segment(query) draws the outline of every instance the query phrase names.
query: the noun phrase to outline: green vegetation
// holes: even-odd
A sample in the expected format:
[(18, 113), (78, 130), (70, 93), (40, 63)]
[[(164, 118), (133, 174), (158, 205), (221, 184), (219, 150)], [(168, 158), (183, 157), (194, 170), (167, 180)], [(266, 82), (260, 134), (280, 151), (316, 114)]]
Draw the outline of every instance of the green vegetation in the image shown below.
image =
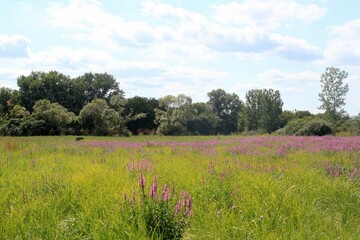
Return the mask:
[[(343, 108), (345, 104), (345, 96), (348, 91), (348, 85), (342, 82), (348, 76), (347, 72), (332, 67), (326, 69), (320, 80), (322, 91), (319, 95), (321, 103), (320, 109), (325, 111), (321, 114), (312, 114), (308, 111), (283, 111), (283, 102), (279, 91), (271, 89), (251, 89), (246, 94), (244, 103), (236, 93), (228, 93), (221, 89), (216, 89), (207, 93), (208, 101), (193, 103), (192, 98), (183, 94), (165, 96), (158, 99), (135, 96), (127, 99), (115, 78), (107, 73), (87, 73), (75, 78), (71, 78), (55, 71), (45, 72), (33, 72), (27, 76), (19, 76), (18, 81), (19, 91), (0, 87), (0, 135), (11, 136), (62, 135), (80, 135), (125, 136), (142, 134), (181, 135), (213, 135), (217, 134), (226, 135), (237, 133), (248, 135), (271, 133), (294, 135), (317, 135), (340, 133), (350, 135), (356, 135), (360, 133), (359, 116), (350, 118)], [(322, 126), (315, 126), (314, 122), (325, 124), (327, 129), (319, 130)]]
[[(186, 239), (357, 239), (360, 231), (360, 137), (253, 137), (249, 138), (229, 137), (178, 137), (145, 136), (125, 138), (85, 137), (85, 142), (76, 142), (74, 137), (0, 137), (0, 239), (159, 239), (168, 236), (181, 236)], [(192, 198), (192, 213), (179, 224), (178, 218), (174, 215), (176, 202), (186, 195)], [(152, 198), (150, 187), (156, 178), (159, 198)], [(143, 199), (139, 185), (140, 173), (144, 179)], [(167, 191), (170, 195), (169, 199), (164, 197)]]

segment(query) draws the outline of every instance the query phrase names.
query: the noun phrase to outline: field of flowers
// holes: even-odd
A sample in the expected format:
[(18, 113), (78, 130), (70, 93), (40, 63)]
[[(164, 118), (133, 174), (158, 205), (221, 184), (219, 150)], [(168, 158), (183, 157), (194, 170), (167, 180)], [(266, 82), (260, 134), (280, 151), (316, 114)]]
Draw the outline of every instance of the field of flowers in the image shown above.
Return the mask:
[(0, 239), (217, 239), (359, 239), (360, 225), (360, 137), (285, 137), (267, 136), (245, 137), (232, 136), (200, 137), (171, 137), (150, 136), (123, 138), (89, 137), (79, 143), (74, 137), (48, 137), (0, 138)]

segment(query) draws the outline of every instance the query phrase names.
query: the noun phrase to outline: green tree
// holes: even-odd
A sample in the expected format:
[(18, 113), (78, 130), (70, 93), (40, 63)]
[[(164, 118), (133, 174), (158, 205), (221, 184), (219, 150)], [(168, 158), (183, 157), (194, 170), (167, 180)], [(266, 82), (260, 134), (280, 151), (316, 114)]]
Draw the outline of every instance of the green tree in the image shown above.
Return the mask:
[(81, 124), (84, 130), (91, 134), (100, 135), (108, 135), (111, 130), (115, 128), (117, 123), (118, 114), (115, 110), (110, 107), (104, 99), (96, 99), (84, 106), (80, 112), (79, 116)]
[(70, 77), (55, 71), (51, 71), (49, 72), (33, 72), (27, 76), (19, 76), (18, 81), (20, 100), (23, 106), (29, 109), (34, 105), (37, 100), (46, 99), (52, 102), (56, 102), (66, 108), (70, 111), (78, 114), (82, 108), (93, 100), (99, 98), (106, 99), (108, 104), (112, 95), (123, 95), (123, 92), (119, 88), (119, 84), (113, 76), (106, 73), (87, 73), (72, 80)]
[(70, 88), (70, 77), (60, 73), (56, 71), (47, 72), (32, 72), (27, 76), (20, 76), (17, 81), (19, 88), (19, 92), (21, 104), (27, 109), (31, 109), (35, 102), (42, 99), (46, 99), (52, 102), (57, 102), (62, 105), (66, 107), (71, 107), (72, 104), (67, 102), (69, 98), (68, 92)]
[(309, 111), (305, 110), (306, 111), (300, 110), (296, 110), (292, 111), (286, 110), (282, 112), (281, 117), (281, 127), (284, 127), (289, 123), (294, 120), (299, 119), (311, 118), (313, 116)]
[(155, 121), (155, 108), (159, 108), (159, 101), (154, 98), (148, 98), (136, 96), (128, 99), (125, 106), (125, 115), (131, 114), (131, 113), (135, 114), (145, 113), (146, 117), (132, 121), (128, 122), (126, 126), (133, 134), (156, 132), (158, 125)]
[(203, 102), (193, 103), (193, 107), (195, 111), (195, 114), (193, 118), (187, 122), (187, 128), (189, 132), (189, 133), (197, 135), (208, 135), (215, 134), (216, 127), (219, 119), (218, 118), (212, 110), (209, 105)]
[(228, 134), (237, 130), (237, 125), (238, 115), (241, 111), (243, 107), (243, 103), (235, 93), (229, 94), (231, 93), (227, 93), (222, 89), (217, 89), (212, 91), (207, 94), (209, 98), (208, 102), (207, 102), (210, 107), (219, 119), (216, 130), (219, 133), (224, 134)]
[(39, 100), (34, 104), (32, 116), (38, 120), (43, 120), (48, 128), (49, 134), (58, 134), (71, 123), (75, 121), (76, 117), (74, 113), (70, 112), (64, 107), (57, 103), (51, 103), (49, 100), (43, 99)]
[(16, 104), (11, 107), (11, 108), (7, 114), (3, 117), (1, 126), (0, 127), (0, 134), (2, 135), (19, 136), (23, 134), (22, 127), (22, 123), (26, 121), (30, 117), (30, 113), (23, 106)]
[(5, 114), (9, 112), (11, 103), (11, 101), (13, 97), (15, 91), (9, 88), (2, 87), (1, 89), (0, 87), (0, 117), (4, 117)]
[(119, 89), (119, 84), (113, 76), (109, 74), (105, 73), (94, 73), (88, 72), (77, 78), (77, 83), (83, 87), (83, 90), (86, 97), (85, 104), (90, 102), (95, 99), (105, 99), (109, 102), (111, 97), (114, 95), (123, 95), (123, 91)]
[(320, 83), (322, 91), (319, 94), (319, 99), (322, 103), (319, 108), (325, 111), (324, 115), (336, 126), (338, 126), (342, 117), (344, 116), (346, 112), (343, 108), (345, 105), (345, 97), (349, 89), (348, 84), (344, 84), (343, 80), (348, 77), (348, 73), (345, 71), (338, 68), (331, 67), (326, 68), (326, 72), (321, 75)]
[(126, 125), (129, 121), (133, 121), (145, 116), (145, 114), (139, 114), (133, 115), (132, 113), (125, 115), (124, 112), (126, 101), (121, 95), (113, 95), (110, 100), (110, 107), (105, 99), (96, 99), (91, 102), (84, 107), (81, 111), (79, 115), (80, 121), (83, 128), (87, 133), (99, 135), (112, 135), (116, 134), (121, 135), (128, 135), (129, 131), (127, 130)]
[(281, 118), (283, 102), (279, 91), (271, 89), (254, 89), (246, 92), (246, 102), (243, 113), (238, 117), (243, 121), (244, 127), (247, 131), (253, 131), (260, 130), (269, 133), (274, 131), (280, 128), (282, 122), (282, 118)]
[(192, 106), (192, 99), (184, 94), (180, 94), (177, 96), (168, 95), (164, 97), (159, 99), (159, 104), (160, 108), (156, 108), (155, 111), (156, 121), (159, 126), (157, 132), (166, 135), (184, 135), (188, 133), (187, 126), (187, 122), (193, 118), (194, 114), (194, 110)]
[(360, 135), (360, 113), (356, 116), (352, 117), (344, 122), (341, 126), (340, 129), (341, 131), (346, 132), (352, 135)]
[(146, 117), (146, 113), (142, 113), (142, 112), (135, 114), (131, 111), (129, 113), (125, 113), (125, 107), (127, 103), (127, 100), (123, 97), (122, 93), (120, 96), (120, 94), (118, 95), (113, 95), (110, 100), (110, 106), (117, 111), (117, 118), (116, 123), (115, 132), (120, 135), (129, 135), (132, 133), (128, 130), (127, 125), (130, 122), (145, 118)]

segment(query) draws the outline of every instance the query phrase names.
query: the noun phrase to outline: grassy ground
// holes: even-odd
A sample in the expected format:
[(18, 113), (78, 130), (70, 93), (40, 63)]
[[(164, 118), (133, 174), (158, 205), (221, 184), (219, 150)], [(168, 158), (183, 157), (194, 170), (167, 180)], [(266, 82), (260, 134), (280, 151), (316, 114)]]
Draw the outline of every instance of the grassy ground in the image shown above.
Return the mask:
[(240, 137), (143, 137), (117, 138), (85, 137), (85, 142), (76, 142), (74, 137), (54, 137), (0, 138), (0, 239), (150, 239), (144, 221), (140, 219), (135, 223), (129, 214), (122, 207), (124, 203), (124, 193), (129, 195), (138, 190), (138, 180), (141, 171), (145, 179), (146, 193), (155, 175), (161, 187), (167, 183), (178, 195), (185, 190), (193, 197), (193, 217), (183, 237), (187, 239), (360, 239), (360, 138), (338, 138), (334, 137), (318, 138), (265, 137), (241, 138)]

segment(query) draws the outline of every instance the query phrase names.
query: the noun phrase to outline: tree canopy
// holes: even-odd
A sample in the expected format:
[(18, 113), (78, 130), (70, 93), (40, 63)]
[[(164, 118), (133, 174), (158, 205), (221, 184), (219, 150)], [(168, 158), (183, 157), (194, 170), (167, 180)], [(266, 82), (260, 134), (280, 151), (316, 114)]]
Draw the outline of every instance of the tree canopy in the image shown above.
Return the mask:
[(272, 89), (250, 89), (245, 95), (245, 104), (236, 93), (229, 93), (222, 89), (215, 89), (207, 93), (208, 102), (193, 102), (192, 98), (183, 94), (175, 95), (167, 95), (158, 99), (136, 96), (127, 99), (116, 78), (107, 73), (93, 73), (89, 72), (77, 77), (72, 78), (56, 71), (45, 72), (35, 71), (26, 76), (20, 76), (17, 80), (19, 89), (15, 90), (4, 87), (0, 88), (0, 135), (10, 135), (14, 136), (25, 135), (81, 134), (110, 135), (151, 134), (176, 135), (199, 135), (226, 134), (244, 132), (249, 134), (256, 133), (267, 133), (307, 135), (314, 134), (328, 134), (337, 131), (344, 131), (353, 134), (360, 134), (359, 116), (352, 118), (347, 115), (344, 109), (346, 94), (350, 88), (343, 81), (349, 75), (345, 71), (332, 67), (326, 69), (320, 80), (322, 91), (319, 96), (324, 114), (313, 115), (308, 111), (283, 111), (283, 102), (279, 91)]
[(320, 83), (322, 91), (319, 94), (319, 99), (322, 103), (319, 108), (325, 111), (326, 116), (333, 124), (338, 125), (340, 120), (346, 113), (343, 107), (345, 104), (345, 97), (349, 89), (348, 84), (344, 84), (344, 79), (348, 78), (348, 73), (345, 71), (338, 68), (333, 67), (329, 67), (321, 76)]

